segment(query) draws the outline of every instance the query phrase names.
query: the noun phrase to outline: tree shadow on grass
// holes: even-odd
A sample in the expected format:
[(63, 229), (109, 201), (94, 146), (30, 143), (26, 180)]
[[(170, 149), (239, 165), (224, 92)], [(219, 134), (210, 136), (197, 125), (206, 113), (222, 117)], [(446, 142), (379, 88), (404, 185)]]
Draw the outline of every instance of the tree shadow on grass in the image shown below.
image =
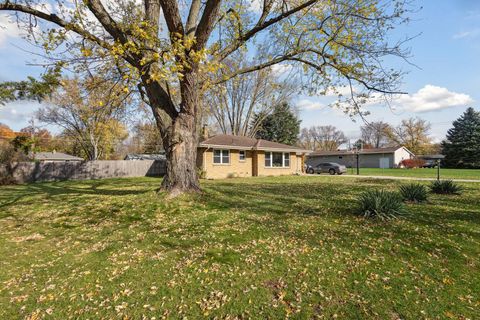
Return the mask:
[[(56, 182), (36, 183), (25, 185), (12, 186), (4, 189), (0, 197), (0, 208), (9, 206), (17, 203), (25, 198), (34, 198), (38, 196), (49, 198), (54, 197), (60, 197), (67, 201), (71, 200), (77, 197), (88, 196), (116, 196), (139, 195), (154, 190), (151, 184), (145, 184), (133, 183), (127, 180), (115, 179), (108, 179), (108, 180)], [(116, 184), (122, 188), (115, 188)]]
[(260, 214), (266, 214), (283, 215), (291, 213), (296, 213), (304, 215), (323, 215), (329, 213), (339, 213), (347, 211), (351, 207), (350, 202), (352, 187), (339, 185), (332, 186), (311, 184), (293, 184), (286, 187), (282, 184), (275, 183), (259, 184), (243, 184), (224, 182), (207, 185), (204, 189), (205, 193), (202, 199), (206, 206), (213, 209), (224, 210), (238, 209)]

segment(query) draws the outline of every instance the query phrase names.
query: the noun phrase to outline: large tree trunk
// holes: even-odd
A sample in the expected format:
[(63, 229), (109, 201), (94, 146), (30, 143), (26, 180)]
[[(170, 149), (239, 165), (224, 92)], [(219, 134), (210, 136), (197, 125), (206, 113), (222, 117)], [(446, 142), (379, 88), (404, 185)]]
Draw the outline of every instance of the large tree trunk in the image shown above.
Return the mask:
[(173, 118), (171, 123), (166, 128), (161, 116), (157, 117), (157, 124), (160, 129), (166, 154), (166, 173), (162, 182), (161, 189), (168, 191), (170, 197), (174, 197), (186, 192), (200, 192), (196, 163), (198, 138), (197, 133), (197, 122), (198, 92), (196, 86), (196, 77), (193, 70), (191, 73), (187, 73), (180, 85), (181, 89), (182, 103), (179, 113)]
[(200, 191), (196, 165), (197, 147), (198, 138), (197, 140), (195, 119), (192, 115), (184, 114), (180, 114), (175, 121), (169, 131), (168, 138), (164, 139), (164, 146), (166, 153), (166, 173), (162, 182), (162, 188), (170, 193), (170, 197), (174, 197), (185, 192), (196, 192)]

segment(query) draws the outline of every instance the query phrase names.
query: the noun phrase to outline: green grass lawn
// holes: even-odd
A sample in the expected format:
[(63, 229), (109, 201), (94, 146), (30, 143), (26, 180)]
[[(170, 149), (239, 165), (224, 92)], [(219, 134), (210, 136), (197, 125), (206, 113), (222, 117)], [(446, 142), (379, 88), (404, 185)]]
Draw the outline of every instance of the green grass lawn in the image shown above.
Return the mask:
[(461, 196), (431, 196), (428, 204), (408, 205), (409, 216), (392, 222), (369, 221), (353, 215), (354, 199), (362, 190), (376, 188), (395, 189), (399, 181), (367, 179), (338, 179), (334, 177), (292, 177), (235, 179), (202, 182), (204, 194), (167, 201), (155, 192), (161, 180), (150, 178), (48, 183), (4, 187), (0, 188), (0, 319), (150, 319), (157, 318), (276, 319), (289, 317), (297, 319), (325, 318), (356, 319), (478, 319), (480, 307), (480, 183), (467, 183)]
[[(404, 169), (391, 169), (369, 168), (360, 168), (360, 174), (368, 176), (391, 176), (408, 177), (427, 178), (431, 178), (436, 179), (437, 175), (437, 168), (426, 168)], [(459, 179), (480, 180), (480, 169), (445, 169), (441, 168), (441, 179)], [(356, 174), (356, 169), (348, 168), (348, 174)]]

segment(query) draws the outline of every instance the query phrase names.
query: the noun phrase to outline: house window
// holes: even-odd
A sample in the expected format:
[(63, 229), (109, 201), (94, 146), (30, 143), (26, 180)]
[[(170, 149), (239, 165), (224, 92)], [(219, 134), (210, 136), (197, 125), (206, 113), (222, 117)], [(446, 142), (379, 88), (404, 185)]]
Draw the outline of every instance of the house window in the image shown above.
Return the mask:
[(290, 154), (288, 153), (274, 152), (265, 152), (265, 167), (289, 167), (290, 165)]
[(243, 161), (242, 162), (246, 160), (246, 151), (244, 150), (240, 150), (239, 153), (239, 161)]
[(216, 164), (229, 164), (230, 162), (230, 150), (223, 150), (215, 149), (214, 152), (213, 159), (213, 163)]
[(269, 167), (273, 166), (271, 164), (271, 156), (272, 158), (271, 152), (266, 152), (265, 155), (265, 167)]

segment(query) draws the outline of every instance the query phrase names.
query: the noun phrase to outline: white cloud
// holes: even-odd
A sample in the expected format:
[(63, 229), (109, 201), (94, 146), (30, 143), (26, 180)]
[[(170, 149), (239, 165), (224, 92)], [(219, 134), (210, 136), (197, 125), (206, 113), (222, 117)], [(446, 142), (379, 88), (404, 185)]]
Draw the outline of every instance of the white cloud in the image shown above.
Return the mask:
[(20, 31), (16, 23), (9, 16), (5, 15), (0, 15), (0, 47), (3, 47), (9, 38), (16, 38), (20, 36)]
[(10, 127), (14, 130), (19, 130), (27, 125), (29, 120), (33, 117), (35, 112), (43, 105), (35, 101), (15, 101), (0, 107), (0, 122), (4, 123)]
[(249, 8), (250, 11), (258, 14), (262, 13), (263, 7), (263, 0), (252, 0), (250, 5)]
[[(343, 97), (347, 97), (351, 96), (352, 91), (350, 87), (348, 86), (337, 86), (339, 87), (332, 88), (328, 88), (328, 89), (326, 92), (325, 96), (330, 97), (337, 97), (341, 95)], [(352, 87), (353, 91), (354, 94), (358, 92), (358, 89), (354, 87), (353, 88)]]
[(394, 101), (393, 105), (397, 107), (402, 107), (407, 110), (413, 112), (423, 112), (439, 110), (459, 106), (466, 106), (470, 104), (474, 101), (469, 95), (450, 91), (446, 88), (432, 85), (427, 85), (415, 93), (406, 95), (400, 96)]
[(273, 73), (278, 76), (282, 75), (292, 70), (293, 66), (289, 64), (276, 64), (271, 67)]
[(476, 28), (474, 29), (457, 33), (453, 35), (453, 39), (457, 39), (474, 38), (480, 35), (480, 28)]
[(466, 15), (465, 18), (465, 19), (469, 20), (467, 19), (472, 19), (476, 20), (476, 19), (480, 18), (480, 10), (469, 10)]
[(325, 108), (325, 105), (317, 101), (313, 101), (309, 99), (300, 99), (296, 104), (297, 107), (301, 110), (317, 110)]

